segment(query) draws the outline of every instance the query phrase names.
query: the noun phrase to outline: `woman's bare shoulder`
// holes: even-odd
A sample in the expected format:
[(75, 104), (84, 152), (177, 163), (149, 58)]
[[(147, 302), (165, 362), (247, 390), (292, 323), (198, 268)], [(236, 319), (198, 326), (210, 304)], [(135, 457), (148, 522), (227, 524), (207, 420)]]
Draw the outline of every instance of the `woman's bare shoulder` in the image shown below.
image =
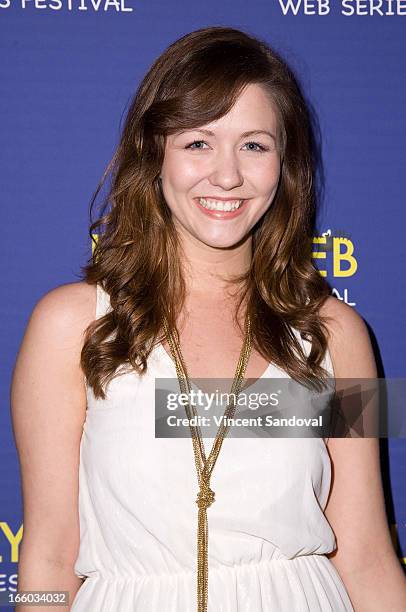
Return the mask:
[(347, 304), (341, 300), (331, 295), (330, 295), (323, 304), (320, 310), (320, 315), (328, 317), (329, 321), (329, 329), (337, 334), (341, 329), (343, 333), (350, 328), (363, 325), (363, 320), (355, 308)]
[(81, 335), (86, 327), (95, 319), (96, 313), (96, 286), (89, 284), (83, 281), (64, 284), (56, 287), (50, 290), (41, 297), (37, 302), (34, 307), (30, 317), (31, 324), (46, 322), (47, 327), (57, 333), (62, 333), (67, 340), (71, 337)]
[(345, 378), (360, 377), (371, 378), (376, 376), (376, 368), (372, 346), (367, 325), (362, 317), (355, 308), (330, 295), (320, 309), (320, 313), (323, 317), (327, 317), (326, 324), (329, 333), (328, 344), (332, 359), (336, 378)]
[[(75, 399), (74, 420), (85, 410), (85, 398), (83, 384), (83, 375), (80, 365), (80, 357), (84, 339), (84, 332), (95, 317), (96, 303), (96, 287), (83, 282), (74, 282), (55, 287), (42, 296), (36, 303), (29, 317), (18, 352), (13, 372), (11, 389), (15, 415), (27, 411), (27, 406), (31, 406), (30, 410), (35, 411), (34, 398), (41, 398), (39, 412), (48, 405), (49, 410), (54, 410), (54, 398), (58, 398), (58, 406), (62, 406), (61, 395)], [(64, 415), (69, 415), (69, 410), (64, 406)], [(76, 408), (81, 405), (83, 410)]]

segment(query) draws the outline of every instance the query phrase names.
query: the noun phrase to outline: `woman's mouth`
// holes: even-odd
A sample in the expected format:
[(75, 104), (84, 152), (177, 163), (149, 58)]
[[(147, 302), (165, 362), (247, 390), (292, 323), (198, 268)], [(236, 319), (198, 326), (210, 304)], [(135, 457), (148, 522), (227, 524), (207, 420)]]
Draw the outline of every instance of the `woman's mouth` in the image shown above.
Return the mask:
[(201, 211), (210, 216), (220, 219), (233, 218), (239, 214), (244, 207), (246, 199), (240, 199), (218, 200), (214, 198), (202, 198), (195, 198), (195, 199)]

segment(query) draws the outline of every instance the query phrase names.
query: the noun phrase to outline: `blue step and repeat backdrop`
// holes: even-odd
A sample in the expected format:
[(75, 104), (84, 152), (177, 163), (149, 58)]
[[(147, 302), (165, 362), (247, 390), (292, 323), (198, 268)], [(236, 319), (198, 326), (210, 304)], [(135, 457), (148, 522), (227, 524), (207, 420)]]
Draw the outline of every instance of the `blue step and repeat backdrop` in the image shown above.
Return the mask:
[[(18, 464), (12, 434), (9, 409), (9, 386), (14, 362), (30, 312), (39, 298), (54, 286), (78, 280), (79, 268), (89, 255), (88, 206), (94, 189), (117, 143), (122, 117), (135, 88), (155, 58), (173, 41), (190, 30), (213, 25), (225, 25), (240, 28), (267, 40), (288, 60), (317, 116), (321, 136), (324, 167), (324, 193), (318, 220), (318, 236), (314, 236), (315, 264), (327, 278), (336, 296), (357, 309), (369, 326), (375, 348), (380, 377), (405, 378), (405, 226), (406, 222), (405, 171), (406, 137), (406, 0), (289, 1), (265, 0), (189, 0), (185, 4), (174, 0), (0, 0), (0, 139), (2, 254), (0, 315), (2, 355), (0, 368), (2, 408), (0, 415), (0, 591), (15, 589), (22, 527), (22, 514)], [(393, 540), (404, 565), (406, 554), (406, 440), (400, 437), (381, 440), (382, 464), (387, 509)]]

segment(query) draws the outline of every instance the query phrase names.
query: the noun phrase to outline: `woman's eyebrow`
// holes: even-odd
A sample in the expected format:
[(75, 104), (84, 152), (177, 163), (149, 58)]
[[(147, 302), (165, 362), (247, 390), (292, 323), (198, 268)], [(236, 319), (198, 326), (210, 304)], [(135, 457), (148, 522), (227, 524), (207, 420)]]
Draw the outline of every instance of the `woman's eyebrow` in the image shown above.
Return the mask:
[[(244, 138), (252, 135), (263, 134), (269, 135), (269, 136), (275, 140), (275, 135), (271, 132), (267, 130), (249, 130), (251, 131), (247, 131), (240, 134), (240, 137)], [(215, 133), (209, 130), (203, 129), (195, 129), (191, 129), (182, 131), (177, 134), (178, 136), (184, 133), (189, 132), (197, 132), (202, 133), (209, 136), (215, 136)]]

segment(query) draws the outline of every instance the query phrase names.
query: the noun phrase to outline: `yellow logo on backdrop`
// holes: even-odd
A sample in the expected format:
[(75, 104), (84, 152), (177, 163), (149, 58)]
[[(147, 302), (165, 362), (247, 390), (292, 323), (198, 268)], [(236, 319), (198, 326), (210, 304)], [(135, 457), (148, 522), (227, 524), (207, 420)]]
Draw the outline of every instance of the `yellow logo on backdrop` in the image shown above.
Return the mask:
[[(10, 545), (11, 553), (10, 558), (11, 562), (16, 563), (18, 562), (18, 548), (20, 543), (22, 539), (23, 531), (23, 526), (22, 524), (16, 534), (13, 534), (7, 522), (0, 522), (0, 528)], [(0, 562), (4, 561), (0, 554)]]
[[(322, 246), (317, 251), (313, 251), (312, 258), (319, 260), (327, 260), (327, 253), (331, 253), (333, 268), (333, 276), (336, 278), (345, 278), (353, 276), (356, 272), (358, 266), (356, 258), (354, 255), (354, 245), (351, 239), (345, 236), (333, 236), (331, 230), (327, 230), (322, 236), (314, 237), (313, 244)], [(323, 277), (327, 277), (327, 271), (319, 268), (319, 272)]]
[[(98, 238), (98, 234), (92, 234), (93, 239), (97, 242)], [(92, 254), (93, 256), (95, 245), (95, 243), (92, 239)]]

